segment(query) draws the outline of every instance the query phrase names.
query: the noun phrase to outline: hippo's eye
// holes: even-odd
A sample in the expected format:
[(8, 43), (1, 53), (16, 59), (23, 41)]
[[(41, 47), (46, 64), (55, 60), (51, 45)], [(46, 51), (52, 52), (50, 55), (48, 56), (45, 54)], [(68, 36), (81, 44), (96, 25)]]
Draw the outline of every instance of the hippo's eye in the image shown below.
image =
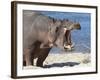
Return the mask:
[(56, 27), (55, 33), (56, 32), (57, 33), (59, 29), (59, 27)]

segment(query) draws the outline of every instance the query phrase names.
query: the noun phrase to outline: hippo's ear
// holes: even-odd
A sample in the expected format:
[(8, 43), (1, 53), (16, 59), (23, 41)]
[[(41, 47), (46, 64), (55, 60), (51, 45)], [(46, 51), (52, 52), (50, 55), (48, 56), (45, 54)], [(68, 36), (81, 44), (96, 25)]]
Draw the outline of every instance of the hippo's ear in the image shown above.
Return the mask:
[(57, 22), (55, 21), (57, 20), (53, 18), (52, 21), (53, 19), (53, 23)]
[(62, 21), (60, 20), (56, 20), (54, 24), (54, 25), (58, 27), (59, 26), (61, 25)]

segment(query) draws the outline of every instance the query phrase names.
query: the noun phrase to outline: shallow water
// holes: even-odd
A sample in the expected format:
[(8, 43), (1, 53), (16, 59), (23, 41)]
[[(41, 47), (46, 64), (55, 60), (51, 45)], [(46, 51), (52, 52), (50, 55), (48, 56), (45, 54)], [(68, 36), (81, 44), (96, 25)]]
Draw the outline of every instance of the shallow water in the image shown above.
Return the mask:
[[(89, 33), (91, 33), (90, 29), (91, 31), (90, 25), (91, 27), (90, 23), (91, 24), (90, 20), (91, 22), (91, 14), (87, 13), (80, 13), (66, 12), (54, 12), (44, 11), (46, 12), (40, 11), (42, 14), (49, 16), (54, 18), (63, 20), (64, 19), (68, 19), (72, 21), (79, 22), (81, 26), (81, 30), (76, 30), (72, 31), (72, 42), (76, 44), (75, 45), (73, 51), (70, 52), (77, 52), (90, 53), (91, 48), (91, 44), (90, 39), (91, 34)], [(50, 51), (58, 52), (60, 50), (58, 48), (54, 48)]]

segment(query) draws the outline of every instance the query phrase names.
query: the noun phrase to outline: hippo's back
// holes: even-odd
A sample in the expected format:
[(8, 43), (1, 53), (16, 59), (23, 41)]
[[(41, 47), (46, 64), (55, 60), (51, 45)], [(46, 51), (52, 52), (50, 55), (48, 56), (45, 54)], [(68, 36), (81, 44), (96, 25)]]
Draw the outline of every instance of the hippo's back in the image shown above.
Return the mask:
[[(43, 34), (47, 34), (49, 30), (49, 27), (52, 27), (50, 26), (52, 22), (52, 19), (48, 19), (50, 18), (38, 12), (29, 11), (25, 10), (24, 12), (23, 10), (23, 31), (24, 37), (23, 42), (24, 40), (24, 46), (27, 46), (33, 44), (31, 43), (35, 43), (33, 42), (37, 40), (35, 39), (41, 38), (42, 35), (42, 39), (44, 37)], [(41, 36), (38, 35), (41, 34)]]

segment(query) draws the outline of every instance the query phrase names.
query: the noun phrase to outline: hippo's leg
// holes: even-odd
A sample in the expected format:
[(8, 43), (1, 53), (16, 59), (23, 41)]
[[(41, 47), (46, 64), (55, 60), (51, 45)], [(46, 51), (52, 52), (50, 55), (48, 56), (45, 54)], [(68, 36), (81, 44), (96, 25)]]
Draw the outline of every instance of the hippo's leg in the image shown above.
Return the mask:
[[(43, 63), (46, 58), (48, 55), (48, 53), (44, 55), (44, 54), (43, 52), (43, 56), (39, 56), (37, 62), (37, 64), (36, 65), (40, 67), (43, 67)], [(42, 53), (41, 52), (41, 54), (42, 54)]]
[(30, 52), (31, 49), (25, 49), (24, 52), (24, 62), (23, 60), (24, 65), (28, 66), (33, 65), (33, 60), (32, 56)]
[(40, 67), (43, 67), (43, 63), (46, 58), (48, 55), (51, 48), (46, 48), (44, 49), (40, 49), (40, 54), (39, 52), (40, 56), (39, 54), (36, 65)]

